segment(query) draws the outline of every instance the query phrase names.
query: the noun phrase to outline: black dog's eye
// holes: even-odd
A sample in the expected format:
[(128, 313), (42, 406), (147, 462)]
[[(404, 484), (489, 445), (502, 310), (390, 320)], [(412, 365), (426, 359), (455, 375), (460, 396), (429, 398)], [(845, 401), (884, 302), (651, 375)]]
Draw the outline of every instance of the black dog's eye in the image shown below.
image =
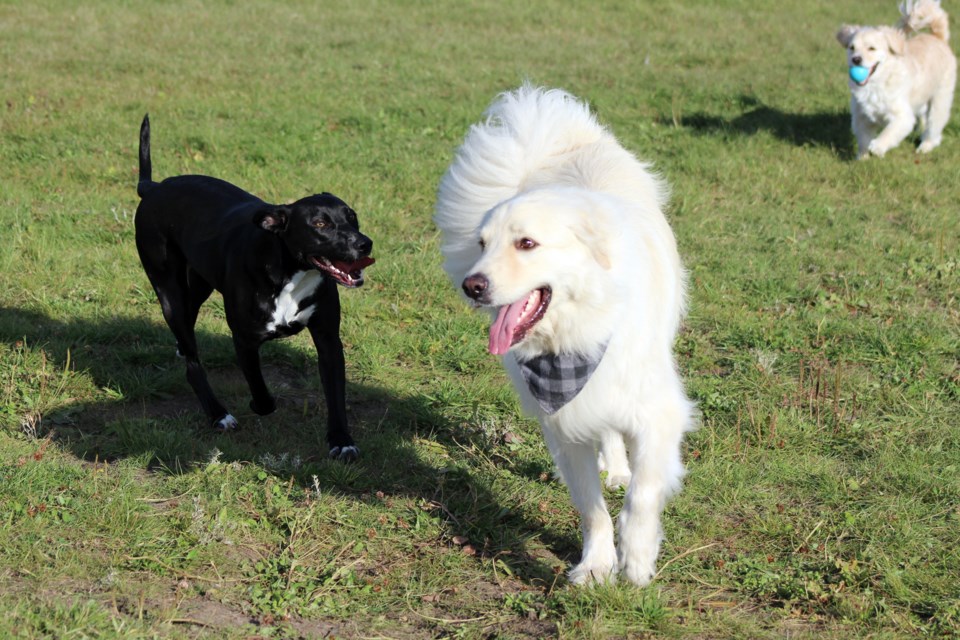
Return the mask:
[(529, 238), (525, 237), (515, 242), (516, 249), (525, 251), (534, 249), (539, 246), (537, 242)]
[(321, 229), (325, 228), (329, 226), (329, 224), (326, 220), (322, 219), (314, 219), (312, 225), (316, 228)]

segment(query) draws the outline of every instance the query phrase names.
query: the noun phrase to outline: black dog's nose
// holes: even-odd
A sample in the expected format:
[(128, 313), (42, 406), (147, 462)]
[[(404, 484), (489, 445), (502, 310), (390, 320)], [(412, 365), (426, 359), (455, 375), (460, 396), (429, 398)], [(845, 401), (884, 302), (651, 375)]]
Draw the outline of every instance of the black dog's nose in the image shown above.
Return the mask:
[(373, 245), (373, 241), (369, 238), (365, 236), (361, 236), (356, 240), (354, 244), (356, 249), (360, 252), (364, 254), (369, 254), (372, 250)]
[(862, 61), (862, 57), (858, 55), (851, 58), (851, 62), (856, 66), (861, 66)]
[(486, 292), (489, 285), (489, 280), (483, 275), (478, 273), (466, 277), (462, 283), (462, 287), (467, 296), (474, 300), (479, 300)]

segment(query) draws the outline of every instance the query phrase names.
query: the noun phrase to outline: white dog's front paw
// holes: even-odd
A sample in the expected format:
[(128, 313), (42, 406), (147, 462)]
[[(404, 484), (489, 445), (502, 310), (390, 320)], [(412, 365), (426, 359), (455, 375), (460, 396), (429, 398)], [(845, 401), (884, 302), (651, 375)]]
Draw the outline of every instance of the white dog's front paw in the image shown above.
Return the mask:
[(658, 546), (651, 549), (637, 549), (625, 551), (621, 548), (619, 563), (619, 571), (625, 579), (638, 586), (644, 586), (650, 583), (656, 573), (656, 560), (659, 550)]
[(628, 580), (639, 587), (644, 587), (649, 584), (653, 577), (657, 572), (657, 555), (655, 552), (652, 557), (640, 558), (622, 558), (620, 565), (620, 574)]
[(615, 578), (617, 566), (617, 553), (612, 538), (607, 542), (601, 543), (596, 539), (593, 545), (586, 546), (581, 561), (568, 572), (568, 578), (571, 583), (579, 585), (608, 582)]
[(581, 585), (597, 584), (611, 582), (613, 581), (615, 574), (616, 564), (613, 560), (599, 563), (594, 562), (584, 561), (572, 568), (568, 573), (568, 579), (572, 584)]
[(888, 150), (886, 146), (878, 142), (877, 140), (873, 140), (869, 145), (868, 150), (869, 154), (877, 157), (882, 158)]
[(939, 145), (940, 141), (924, 140), (918, 147), (916, 151), (918, 153), (928, 153), (934, 149)]

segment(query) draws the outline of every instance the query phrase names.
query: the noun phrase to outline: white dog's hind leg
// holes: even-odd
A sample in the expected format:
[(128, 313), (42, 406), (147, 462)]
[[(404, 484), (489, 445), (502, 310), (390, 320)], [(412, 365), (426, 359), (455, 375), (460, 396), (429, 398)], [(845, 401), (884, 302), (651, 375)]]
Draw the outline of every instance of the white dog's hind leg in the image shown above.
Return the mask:
[(622, 435), (616, 432), (608, 432), (601, 438), (599, 460), (600, 470), (608, 473), (604, 484), (609, 488), (625, 487), (630, 483), (631, 474), (623, 439)]
[(627, 441), (633, 474), (618, 521), (619, 536), (618, 555), (620, 573), (629, 581), (640, 586), (648, 584), (656, 573), (656, 561), (662, 536), (660, 516), (667, 499), (679, 489), (684, 472), (681, 456), (680, 444), (689, 419), (689, 405), (684, 399), (673, 404), (660, 407), (649, 415), (655, 422)]
[(940, 87), (930, 103), (925, 126), (921, 136), (921, 142), (917, 149), (917, 153), (928, 153), (938, 146), (942, 140), (942, 133), (949, 119), (954, 91), (954, 82), (949, 82)]
[(930, 109), (930, 105), (929, 103), (922, 106), (916, 113), (916, 126), (924, 135), (928, 129), (929, 122), (928, 118)]
[(606, 581), (612, 577), (616, 569), (617, 559), (614, 538), (613, 524), (602, 496), (595, 445), (561, 442), (546, 428), (542, 428), (545, 438), (562, 477), (568, 487), (572, 501), (580, 514), (583, 548), (580, 562), (568, 572), (568, 579), (575, 584)]

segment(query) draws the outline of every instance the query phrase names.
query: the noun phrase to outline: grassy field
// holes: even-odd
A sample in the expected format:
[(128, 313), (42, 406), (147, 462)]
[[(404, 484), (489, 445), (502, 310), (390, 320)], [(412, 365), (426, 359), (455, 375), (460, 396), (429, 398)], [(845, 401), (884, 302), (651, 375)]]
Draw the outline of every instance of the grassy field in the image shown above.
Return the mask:
[[(880, 160), (854, 162), (843, 53), (832, 36), (842, 22), (893, 23), (897, 3), (790, 0), (653, 3), (535, 2), (496, 3), (211, 1), (7, 1), (0, 3), (0, 605), (0, 636), (23, 638), (461, 637), (466, 638), (879, 638), (960, 636), (960, 128), (952, 122), (941, 148), (921, 158), (906, 143)], [(686, 487), (665, 511), (661, 572), (650, 587), (571, 588), (562, 573), (578, 556), (578, 521), (533, 422), (524, 418), (500, 365), (485, 352), (485, 319), (466, 310), (442, 274), (432, 213), (436, 185), (466, 131), (495, 96), (527, 79), (582, 95), (629, 149), (654, 163), (673, 187), (669, 212), (691, 280), (691, 311), (676, 347), (688, 388), (702, 410), (701, 427), (686, 441)], [(224, 436), (206, 429), (133, 243), (137, 130), (147, 110), (153, 123), (154, 175), (212, 173), (277, 203), (327, 189), (353, 204), (377, 249), (364, 288), (342, 292), (350, 417), (363, 457), (354, 466), (328, 462), (314, 353), (306, 335), (264, 348), (267, 380), (280, 397), (278, 413), (263, 419), (251, 414), (218, 299), (207, 303), (199, 325), (201, 351), (213, 383), (244, 428)]]

